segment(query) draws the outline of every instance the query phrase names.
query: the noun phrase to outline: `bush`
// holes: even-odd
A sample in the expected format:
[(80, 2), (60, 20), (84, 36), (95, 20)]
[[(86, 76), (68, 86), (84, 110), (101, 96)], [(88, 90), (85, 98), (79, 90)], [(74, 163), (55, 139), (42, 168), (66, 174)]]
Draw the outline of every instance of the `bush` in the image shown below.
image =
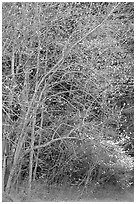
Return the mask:
[(23, 180), (25, 176), (29, 178), (29, 193), (31, 190), (31, 185), (32, 179), (43, 177), (50, 183), (62, 183), (67, 178), (69, 182), (77, 185), (81, 184), (86, 185), (93, 181), (103, 184), (112, 180), (121, 186), (129, 186), (132, 175), (133, 169), (134, 111), (134, 98), (133, 77), (134, 73), (133, 52), (133, 28), (134, 20), (133, 3), (94, 3), (90, 2), (70, 3), (37, 3), (14, 3), (13, 4), (3, 3), (2, 7), (3, 11), (3, 62), (2, 66), (3, 74), (3, 140), (5, 144), (3, 158), (4, 173), (8, 163), (10, 171), (7, 187), (9, 189), (13, 180)]

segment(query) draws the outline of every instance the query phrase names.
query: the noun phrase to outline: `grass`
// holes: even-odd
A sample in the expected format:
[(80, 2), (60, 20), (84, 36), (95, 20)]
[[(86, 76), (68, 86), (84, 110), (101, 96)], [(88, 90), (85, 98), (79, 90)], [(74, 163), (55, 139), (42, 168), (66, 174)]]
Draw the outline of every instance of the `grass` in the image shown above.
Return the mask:
[[(43, 181), (34, 181), (32, 187), (31, 197), (28, 198), (26, 189), (27, 184), (25, 183), (19, 187), (16, 191), (12, 189), (10, 197), (11, 196), (13, 200), (13, 201), (28, 202), (134, 202), (134, 188), (132, 187), (128, 189), (122, 189), (114, 185), (109, 183), (104, 186), (97, 186), (92, 183), (91, 185), (86, 188), (83, 186), (71, 186), (66, 183), (62, 185), (57, 185), (47, 186), (45, 182)], [(7, 200), (3, 199), (3, 201), (6, 201), (10, 202), (10, 200)]]

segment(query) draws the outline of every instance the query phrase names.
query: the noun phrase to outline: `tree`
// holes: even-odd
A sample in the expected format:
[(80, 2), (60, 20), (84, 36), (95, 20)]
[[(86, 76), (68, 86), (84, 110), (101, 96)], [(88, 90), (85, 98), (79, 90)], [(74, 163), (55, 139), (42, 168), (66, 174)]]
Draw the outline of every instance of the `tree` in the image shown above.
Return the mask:
[[(110, 178), (116, 175), (116, 179), (123, 183), (121, 174), (125, 172), (131, 172), (133, 168), (133, 160), (128, 153), (129, 149), (126, 145), (133, 142), (133, 129), (131, 125), (131, 136), (127, 131), (124, 133), (121, 128), (127, 123), (128, 127), (129, 115), (133, 124), (133, 30), (133, 3), (91, 3), (86, 2), (74, 3), (34, 3), (20, 3), (3, 3), (3, 66), (3, 142), (6, 143), (4, 152), (7, 151), (7, 155), (3, 154), (3, 178), (7, 178), (4, 184), (6, 191), (10, 191), (11, 181), (17, 182), (22, 176), (27, 176), (29, 170), (29, 195), (31, 191), (31, 183), (38, 173), (41, 177), (45, 174), (49, 181), (57, 175), (59, 180), (59, 171), (63, 172), (64, 177), (68, 172), (69, 178), (77, 177), (75, 172), (85, 175), (81, 179), (85, 179), (85, 185), (87, 185), (89, 178), (93, 178), (93, 172), (101, 168), (98, 178), (101, 177), (106, 169)], [(9, 170), (8, 176), (5, 170)], [(51, 176), (47, 175), (47, 169)], [(20, 159), (23, 158), (24, 164)], [(127, 180), (129, 185), (129, 177)], [(125, 162), (120, 163), (121, 160)], [(122, 150), (125, 149), (126, 153)]]

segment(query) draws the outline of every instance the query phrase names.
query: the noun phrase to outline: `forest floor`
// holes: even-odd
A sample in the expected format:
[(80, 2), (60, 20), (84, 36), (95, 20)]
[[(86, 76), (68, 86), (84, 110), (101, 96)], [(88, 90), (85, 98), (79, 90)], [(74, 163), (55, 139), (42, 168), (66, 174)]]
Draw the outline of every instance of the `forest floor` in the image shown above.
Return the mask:
[[(60, 202), (134, 202), (134, 188), (132, 187), (126, 190), (121, 189), (116, 186), (112, 184), (106, 184), (105, 186), (95, 187), (94, 189), (93, 185), (89, 186), (88, 188), (84, 188), (83, 186), (78, 187), (76, 186), (71, 186), (71, 187), (66, 184), (61, 186), (57, 186), (53, 185), (49, 187), (43, 182), (35, 182), (32, 189), (31, 195), (32, 196), (28, 198), (25, 185), (19, 187), (18, 191), (17, 192), (13, 191), (11, 194), (11, 196), (13, 200), (13, 202)], [(5, 201), (7, 200), (2, 200)]]

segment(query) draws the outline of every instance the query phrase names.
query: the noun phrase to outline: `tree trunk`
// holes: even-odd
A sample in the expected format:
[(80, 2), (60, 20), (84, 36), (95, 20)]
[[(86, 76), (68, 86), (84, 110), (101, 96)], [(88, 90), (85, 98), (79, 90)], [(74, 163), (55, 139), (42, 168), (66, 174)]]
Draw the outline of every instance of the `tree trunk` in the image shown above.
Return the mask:
[(33, 170), (33, 158), (34, 148), (35, 134), (35, 130), (36, 116), (36, 109), (34, 110), (33, 123), (32, 129), (31, 142), (31, 147), (30, 156), (29, 171), (29, 176), (28, 191), (28, 195), (30, 198), (31, 194), (32, 180)]

